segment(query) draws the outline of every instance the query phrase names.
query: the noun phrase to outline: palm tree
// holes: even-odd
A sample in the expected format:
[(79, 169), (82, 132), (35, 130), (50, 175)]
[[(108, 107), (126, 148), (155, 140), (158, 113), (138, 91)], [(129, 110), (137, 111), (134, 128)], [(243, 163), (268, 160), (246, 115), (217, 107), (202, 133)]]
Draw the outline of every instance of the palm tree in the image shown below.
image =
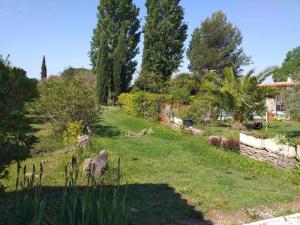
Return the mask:
[(262, 111), (265, 107), (265, 94), (263, 89), (258, 88), (258, 80), (256, 76), (252, 76), (250, 72), (246, 76), (242, 76), (235, 74), (232, 68), (226, 67), (223, 72), (224, 74), (224, 80), (218, 76), (214, 72), (210, 72), (206, 73), (205, 78), (206, 76), (205, 84), (203, 84), (206, 88), (208, 96), (211, 100), (215, 102), (218, 107), (223, 110), (230, 115), (232, 115), (235, 122), (235, 127), (241, 128), (244, 121), (248, 119), (252, 113)]

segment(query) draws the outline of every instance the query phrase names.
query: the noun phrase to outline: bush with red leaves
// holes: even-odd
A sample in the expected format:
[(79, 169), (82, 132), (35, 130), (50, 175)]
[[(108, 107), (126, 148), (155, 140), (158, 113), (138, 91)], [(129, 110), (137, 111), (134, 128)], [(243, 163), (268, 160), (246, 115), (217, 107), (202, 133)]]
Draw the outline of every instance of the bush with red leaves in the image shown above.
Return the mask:
[(214, 146), (221, 147), (222, 145), (222, 138), (217, 136), (213, 137), (210, 137), (209, 139), (209, 143)]
[(232, 139), (227, 139), (229, 140), (225, 140), (223, 143), (223, 147), (224, 149), (236, 152), (239, 152), (240, 150), (240, 142), (238, 140)]

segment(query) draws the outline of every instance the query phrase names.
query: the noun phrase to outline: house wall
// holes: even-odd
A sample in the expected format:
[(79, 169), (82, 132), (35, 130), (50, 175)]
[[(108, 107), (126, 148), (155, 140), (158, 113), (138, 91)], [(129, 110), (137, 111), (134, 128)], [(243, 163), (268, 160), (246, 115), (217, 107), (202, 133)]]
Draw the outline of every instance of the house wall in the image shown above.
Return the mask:
[(276, 111), (276, 106), (275, 97), (273, 98), (267, 98), (266, 100), (266, 104), (268, 112), (275, 113)]

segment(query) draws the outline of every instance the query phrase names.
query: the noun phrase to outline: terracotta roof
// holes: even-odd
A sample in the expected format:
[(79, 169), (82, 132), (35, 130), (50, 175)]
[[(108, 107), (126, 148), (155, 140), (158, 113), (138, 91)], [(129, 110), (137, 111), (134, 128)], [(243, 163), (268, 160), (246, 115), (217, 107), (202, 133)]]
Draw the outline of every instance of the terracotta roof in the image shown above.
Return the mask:
[(259, 84), (259, 87), (270, 87), (281, 88), (285, 88), (294, 87), (298, 84), (294, 82), (275, 82), (273, 83), (265, 83)]

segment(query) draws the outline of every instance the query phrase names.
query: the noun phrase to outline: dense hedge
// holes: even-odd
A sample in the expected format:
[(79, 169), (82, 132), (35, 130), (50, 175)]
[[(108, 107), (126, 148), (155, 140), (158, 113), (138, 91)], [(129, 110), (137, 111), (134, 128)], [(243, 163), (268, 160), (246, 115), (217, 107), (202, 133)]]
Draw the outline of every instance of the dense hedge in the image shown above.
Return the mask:
[(168, 95), (155, 94), (151, 93), (143, 92), (136, 92), (134, 93), (123, 93), (119, 96), (118, 100), (120, 105), (123, 107), (124, 111), (135, 116), (143, 117), (147, 119), (156, 120), (158, 119), (158, 112), (160, 111), (160, 107), (165, 103), (171, 102), (172, 100), (170, 96)]

